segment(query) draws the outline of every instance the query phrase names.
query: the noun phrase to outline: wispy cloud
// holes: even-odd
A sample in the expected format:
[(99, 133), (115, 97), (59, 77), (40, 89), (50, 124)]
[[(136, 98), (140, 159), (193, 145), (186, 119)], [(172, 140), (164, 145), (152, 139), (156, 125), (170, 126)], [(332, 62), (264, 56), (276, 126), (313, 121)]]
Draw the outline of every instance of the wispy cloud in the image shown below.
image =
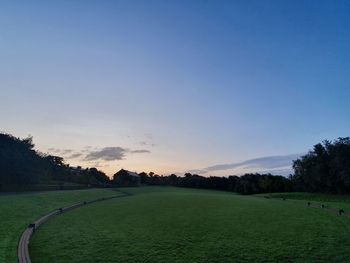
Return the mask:
[(65, 149), (61, 151), (61, 154), (66, 155), (71, 153), (74, 151), (71, 149)]
[(94, 160), (103, 160), (108, 161), (117, 160), (121, 160), (125, 157), (126, 151), (126, 149), (119, 147), (106, 147), (98, 151), (93, 151), (86, 155), (85, 160), (89, 161)]
[(130, 151), (130, 153), (150, 153), (150, 151), (148, 150), (132, 150), (134, 151)]
[(53, 153), (58, 154), (68, 159), (76, 159), (80, 158), (83, 161), (108, 161), (121, 160), (125, 159), (128, 154), (138, 154), (151, 153), (151, 151), (144, 149), (139, 149), (133, 150), (128, 148), (118, 147), (108, 147), (100, 148), (89, 146), (85, 146), (81, 151), (75, 151), (71, 149), (48, 148), (48, 151)]
[(47, 149), (49, 152), (57, 153), (61, 152), (61, 149), (56, 148), (52, 147)]
[(264, 174), (269, 173), (277, 175), (280, 175), (287, 176), (293, 173), (293, 171), (292, 166), (287, 166), (289, 167), (284, 167), (266, 170), (259, 170), (256, 172)]
[(48, 150), (49, 152), (63, 155), (67, 155), (72, 153), (74, 151), (71, 149), (62, 149), (51, 147), (53, 148), (48, 148)]
[(141, 146), (149, 146), (154, 147), (155, 145), (155, 143), (145, 141), (141, 141), (137, 143)]
[(67, 158), (71, 159), (75, 159), (80, 157), (84, 154), (80, 153), (74, 153), (68, 157)]
[(151, 153), (149, 152), (151, 151), (142, 149), (138, 150), (131, 150), (127, 148), (119, 147), (105, 147), (100, 150), (94, 151), (92, 151), (87, 154), (84, 159), (87, 161), (98, 160), (110, 161), (119, 160), (123, 160), (127, 154), (140, 153)]
[(148, 142), (146, 141), (141, 141), (138, 143), (142, 146), (147, 146), (148, 144)]
[(224, 164), (219, 164), (207, 167), (202, 169), (198, 169), (189, 171), (189, 172), (194, 173), (205, 174), (205, 173), (221, 171), (226, 170), (233, 170), (238, 169), (247, 172), (260, 170), (265, 172), (276, 171), (274, 172), (280, 171), (284, 171), (284, 173), (291, 170), (292, 162), (304, 154), (289, 154), (291, 155), (270, 156), (252, 159), (241, 162)]

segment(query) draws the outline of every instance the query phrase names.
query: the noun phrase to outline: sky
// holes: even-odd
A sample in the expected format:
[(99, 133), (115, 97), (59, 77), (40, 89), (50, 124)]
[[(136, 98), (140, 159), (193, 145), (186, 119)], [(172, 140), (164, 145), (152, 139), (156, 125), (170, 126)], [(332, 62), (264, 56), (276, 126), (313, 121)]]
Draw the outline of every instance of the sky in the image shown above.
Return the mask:
[(36, 149), (44, 153), (63, 156), (68, 164), (86, 167), (96, 167), (111, 175), (122, 168), (137, 172), (152, 171), (161, 174), (196, 172), (205, 176), (214, 175), (220, 176), (250, 172), (269, 172), (286, 175), (291, 173), (291, 162), (311, 149), (313, 145), (326, 139), (350, 136), (350, 2), (345, 0), (329, 1), (260, 0), (224, 1), (111, 1), (78, 1), (24, 1), (2, 0), (0, 4), (0, 131), (22, 137), (33, 136)]

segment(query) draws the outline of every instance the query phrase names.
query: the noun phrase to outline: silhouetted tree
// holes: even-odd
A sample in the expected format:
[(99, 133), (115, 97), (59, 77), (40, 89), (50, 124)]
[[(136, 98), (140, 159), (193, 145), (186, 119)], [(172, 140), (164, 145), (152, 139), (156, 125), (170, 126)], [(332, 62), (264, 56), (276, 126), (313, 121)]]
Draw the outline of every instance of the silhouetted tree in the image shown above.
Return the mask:
[(34, 145), (32, 137), (21, 139), (8, 134), (0, 133), (0, 185), (7, 184), (27, 184), (44, 183), (52, 181), (67, 181), (86, 184), (90, 184), (102, 186), (109, 183), (109, 179), (103, 172), (99, 171), (95, 168), (85, 169), (71, 167), (65, 163), (62, 157), (43, 154), (34, 150)]
[(333, 142), (327, 140), (314, 146), (312, 151), (293, 162), (294, 174), (291, 179), (297, 190), (302, 191), (333, 193), (350, 193), (350, 137), (339, 138)]
[(150, 185), (169, 185), (192, 188), (211, 189), (237, 192), (243, 194), (249, 194), (273, 192), (283, 192), (292, 190), (291, 183), (289, 179), (282, 176), (274, 176), (270, 174), (247, 174), (240, 177), (236, 176), (222, 177), (204, 177), (196, 174), (186, 173), (181, 177), (174, 174), (167, 176), (160, 176), (155, 174), (151, 176), (147, 176), (144, 172), (141, 176), (145, 177), (142, 181)]

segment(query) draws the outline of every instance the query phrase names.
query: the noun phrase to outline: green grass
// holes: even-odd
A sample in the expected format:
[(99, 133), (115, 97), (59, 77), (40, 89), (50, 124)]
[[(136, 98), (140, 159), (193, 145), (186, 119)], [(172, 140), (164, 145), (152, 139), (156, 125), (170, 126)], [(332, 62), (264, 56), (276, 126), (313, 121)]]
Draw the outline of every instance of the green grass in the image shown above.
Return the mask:
[(165, 187), (145, 187), (147, 188), (127, 189), (135, 195), (124, 198), (106, 201), (77, 209), (49, 221), (33, 235), (30, 245), (30, 252), (34, 262), (171, 262), (236, 262), (349, 262), (350, 254), (350, 219), (325, 212), (320, 209), (309, 209), (294, 202), (279, 202), (269, 199), (250, 196), (240, 196), (224, 192), (184, 189)]
[(295, 192), (291, 193), (278, 193), (266, 194), (262, 194), (256, 195), (261, 197), (264, 196), (269, 196), (270, 198), (274, 198), (278, 199), (285, 198), (290, 201), (294, 200), (300, 203), (302, 203), (306, 204), (306, 202), (311, 202), (311, 203), (320, 205), (323, 204), (330, 208), (339, 209), (343, 209), (348, 212), (350, 212), (350, 195), (336, 195), (317, 193)]
[(260, 196), (263, 195), (268, 195), (271, 197), (278, 198), (282, 198), (284, 197), (290, 199), (302, 200), (306, 200), (322, 202), (341, 202), (350, 203), (350, 195), (336, 195), (317, 193), (297, 192), (292, 192), (290, 193), (281, 193), (263, 194), (259, 194)]
[(36, 193), (8, 194), (0, 194), (0, 262), (17, 262), (16, 250), (18, 241), (21, 234), (28, 224), (34, 221), (40, 217), (55, 209), (82, 201), (95, 199), (99, 197), (117, 195), (118, 193), (114, 191), (102, 189), (92, 189), (90, 190), (60, 191)]

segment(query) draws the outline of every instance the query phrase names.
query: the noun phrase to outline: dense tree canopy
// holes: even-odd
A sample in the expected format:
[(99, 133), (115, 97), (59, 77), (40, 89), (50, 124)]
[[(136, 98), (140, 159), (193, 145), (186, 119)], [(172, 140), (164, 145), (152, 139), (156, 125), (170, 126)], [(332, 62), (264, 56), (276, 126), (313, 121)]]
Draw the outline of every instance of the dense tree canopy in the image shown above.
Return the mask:
[(332, 142), (327, 140), (314, 146), (313, 150), (294, 162), (293, 166), (294, 170), (294, 174), (292, 177), (292, 181), (296, 189), (298, 190), (314, 192), (335, 193), (350, 193), (350, 137), (340, 138)]
[(141, 173), (142, 183), (156, 185), (171, 185), (185, 187), (213, 189), (230, 191), (234, 191), (243, 194), (268, 193), (272, 192), (303, 191), (329, 193), (341, 194), (350, 193), (350, 137), (340, 138), (332, 142), (327, 140), (314, 146), (312, 151), (293, 162), (294, 175), (292, 175), (288, 178), (269, 174), (246, 174), (242, 176), (216, 177), (204, 177), (199, 175), (187, 173), (182, 177), (177, 177), (176, 175), (164, 176), (160, 176), (153, 173)]
[(0, 181), (4, 183), (33, 183), (48, 175), (49, 165), (42, 156), (36, 153), (34, 149), (34, 145), (31, 137), (24, 139), (19, 139), (7, 134), (0, 134)]
[(270, 174), (246, 174), (242, 176), (216, 177), (212, 176), (210, 177), (206, 177), (195, 174), (187, 173), (182, 177), (173, 174), (168, 176), (160, 176), (153, 173), (146, 174), (144, 172), (140, 174), (142, 183), (150, 185), (168, 185), (193, 188), (212, 189), (238, 192), (242, 194), (253, 194), (260, 193), (279, 192), (292, 191), (291, 181), (289, 179), (282, 176), (274, 176)]
[(21, 139), (8, 134), (0, 133), (0, 184), (29, 184), (44, 183), (52, 181), (64, 181), (94, 185), (104, 185), (109, 183), (109, 178), (102, 172), (94, 168), (81, 169), (81, 167), (74, 168), (65, 163), (63, 157), (42, 154), (34, 150), (34, 146), (32, 137)]
[[(288, 178), (269, 174), (246, 174), (242, 176), (214, 177), (215, 176), (206, 177), (195, 174), (187, 173), (182, 176), (172, 174), (168, 176), (161, 176), (152, 172), (148, 174), (144, 172), (140, 173), (141, 184), (154, 185), (169, 185), (174, 186), (232, 191), (244, 194), (249, 194), (294, 191), (302, 191), (332, 193), (350, 193), (350, 137), (329, 141), (325, 141), (314, 146), (312, 151), (293, 162), (294, 174)], [(0, 133), (0, 184), (33, 184), (49, 182), (71, 182), (95, 186), (106, 186), (113, 182), (104, 173), (94, 168), (71, 167), (65, 163), (62, 157), (43, 154), (34, 150), (34, 146), (32, 137), (21, 139), (8, 134)]]

